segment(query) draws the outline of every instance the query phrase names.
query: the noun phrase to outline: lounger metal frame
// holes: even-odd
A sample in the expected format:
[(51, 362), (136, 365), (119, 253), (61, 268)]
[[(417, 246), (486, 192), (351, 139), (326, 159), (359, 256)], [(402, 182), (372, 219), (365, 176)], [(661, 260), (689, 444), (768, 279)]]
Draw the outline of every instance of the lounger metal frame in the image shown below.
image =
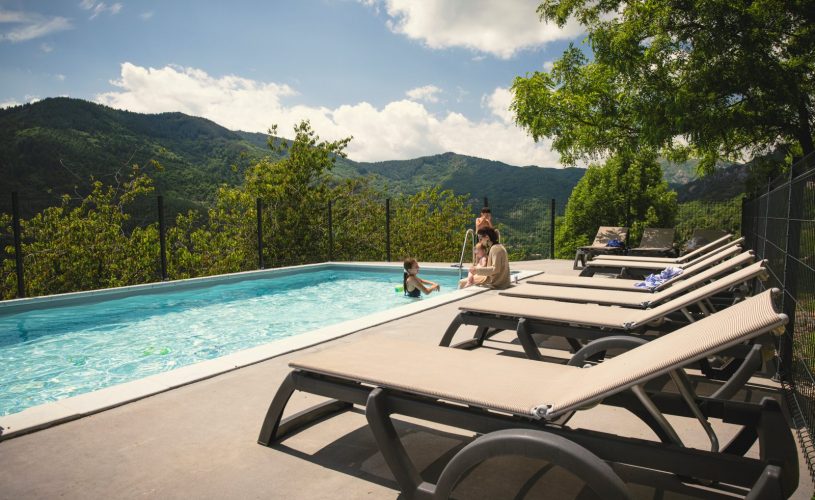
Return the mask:
[[(743, 426), (733, 439), (718, 451), (706, 451), (682, 447), (665, 433), (661, 433), (662, 443), (586, 430), (574, 430), (557, 423), (495, 412), (483, 407), (456, 404), (437, 399), (382, 387), (374, 387), (349, 380), (295, 369), (285, 379), (275, 395), (265, 417), (258, 440), (263, 446), (272, 446), (299, 430), (359, 405), (365, 407), (365, 415), (378, 447), (403, 493), (409, 498), (448, 498), (456, 484), (474, 467), (492, 457), (513, 455), (542, 459), (570, 470), (603, 498), (631, 498), (620, 476), (630, 478), (637, 475), (638, 468), (645, 468), (681, 479), (688, 490), (694, 482), (702, 483), (705, 490), (717, 489), (729, 493), (741, 493), (752, 499), (786, 498), (796, 489), (798, 482), (797, 452), (794, 441), (777, 401), (767, 398), (757, 404), (698, 397), (691, 394), (647, 393), (642, 389), (623, 392), (605, 399), (602, 403), (628, 409), (638, 416), (644, 414), (673, 415), (702, 419), (717, 418), (727, 423)], [(392, 422), (392, 415), (412, 417), (468, 430), (480, 435), (454, 456), (444, 468), (436, 484), (425, 481), (407, 453)], [(333, 399), (282, 420), (283, 412), (294, 390), (327, 397)], [(760, 459), (743, 457), (757, 439), (760, 446)]]

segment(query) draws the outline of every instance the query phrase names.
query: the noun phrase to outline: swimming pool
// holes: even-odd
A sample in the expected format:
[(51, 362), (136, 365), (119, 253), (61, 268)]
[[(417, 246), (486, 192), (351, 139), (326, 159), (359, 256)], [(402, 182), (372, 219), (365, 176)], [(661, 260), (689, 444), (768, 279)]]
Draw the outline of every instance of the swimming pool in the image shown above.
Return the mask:
[[(16, 413), (31, 407), (172, 370), (370, 314), (427, 300), (410, 299), (394, 289), (401, 284), (401, 271), (396, 267), (318, 265), (285, 272), (252, 273), (242, 278), (189, 280), (174, 287), (172, 282), (151, 287), (130, 287), (130, 292), (72, 294), (53, 300), (32, 300), (22, 306), (0, 307), (0, 416)], [(423, 268), (421, 276), (440, 283), (442, 296), (456, 289), (458, 271)]]

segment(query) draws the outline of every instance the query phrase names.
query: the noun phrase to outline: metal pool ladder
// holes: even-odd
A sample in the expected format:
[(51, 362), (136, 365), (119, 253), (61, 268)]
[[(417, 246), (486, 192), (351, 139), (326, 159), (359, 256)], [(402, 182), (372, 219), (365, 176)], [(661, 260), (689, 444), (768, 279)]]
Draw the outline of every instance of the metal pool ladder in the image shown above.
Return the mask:
[(466, 230), (461, 250), (460, 259), (459, 264), (452, 264), (451, 267), (459, 267), (459, 279), (462, 279), (463, 269), (463, 261), (468, 240), (468, 236), (470, 237), (472, 253), (474, 256), (475, 236), (475, 231), (472, 229), (468, 229)]

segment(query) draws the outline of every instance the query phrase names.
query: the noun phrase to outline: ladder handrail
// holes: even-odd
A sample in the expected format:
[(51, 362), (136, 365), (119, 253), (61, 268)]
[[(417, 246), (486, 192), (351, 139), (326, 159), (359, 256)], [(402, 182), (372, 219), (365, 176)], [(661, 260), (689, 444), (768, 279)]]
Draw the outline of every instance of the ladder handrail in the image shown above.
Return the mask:
[(465, 233), (461, 251), (460, 260), (458, 264), (459, 272), (459, 279), (462, 279), (464, 253), (466, 249), (467, 239), (468, 236), (471, 236), (472, 248), (472, 252), (474, 256), (475, 238), (475, 231), (470, 227)]

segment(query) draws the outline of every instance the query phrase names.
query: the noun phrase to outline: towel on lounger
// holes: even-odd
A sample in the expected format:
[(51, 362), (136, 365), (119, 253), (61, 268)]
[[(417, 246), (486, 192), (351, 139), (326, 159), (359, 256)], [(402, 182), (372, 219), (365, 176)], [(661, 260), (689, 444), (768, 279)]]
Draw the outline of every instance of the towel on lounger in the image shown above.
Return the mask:
[(640, 288), (648, 288), (652, 290), (658, 287), (667, 281), (682, 274), (683, 270), (679, 268), (669, 267), (657, 274), (651, 274), (645, 277), (644, 281), (635, 283), (634, 286)]

